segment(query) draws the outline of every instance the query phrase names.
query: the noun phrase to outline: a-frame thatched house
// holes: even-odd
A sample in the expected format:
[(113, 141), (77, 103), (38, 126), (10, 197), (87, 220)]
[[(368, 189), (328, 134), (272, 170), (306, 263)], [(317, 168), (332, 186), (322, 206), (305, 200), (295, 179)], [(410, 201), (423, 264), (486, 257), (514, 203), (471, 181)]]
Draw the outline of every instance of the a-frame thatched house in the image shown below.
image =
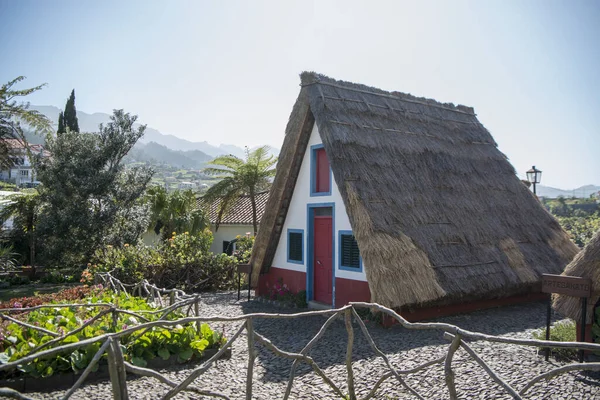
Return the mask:
[[(593, 321), (593, 318), (595, 306), (600, 299), (600, 231), (598, 231), (591, 240), (567, 266), (562, 275), (588, 278), (592, 280), (592, 295), (588, 302), (586, 320), (590, 325)], [(571, 318), (578, 322), (581, 321), (581, 299), (564, 295), (554, 295), (553, 300), (553, 305), (554, 309), (564, 316)], [(591, 334), (586, 336), (591, 339)]]
[(274, 181), (251, 259), (254, 269), (253, 282), (258, 283), (258, 294), (265, 294), (275, 281), (281, 280), (293, 291), (306, 290), (308, 299), (335, 306), (352, 301), (369, 300), (402, 310), (488, 300), (539, 292), (542, 273), (559, 273), (578, 251), (559, 225), (515, 175), (515, 171), (471, 108), (335, 80), (315, 73), (302, 73), (301, 90), (289, 119)]

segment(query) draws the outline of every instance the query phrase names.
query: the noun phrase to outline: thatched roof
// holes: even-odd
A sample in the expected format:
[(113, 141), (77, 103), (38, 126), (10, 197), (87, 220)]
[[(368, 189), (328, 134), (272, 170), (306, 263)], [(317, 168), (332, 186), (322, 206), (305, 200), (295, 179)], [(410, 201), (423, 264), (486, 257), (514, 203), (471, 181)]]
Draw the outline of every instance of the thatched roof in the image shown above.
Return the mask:
[(301, 79), (302, 88), (289, 120), (274, 182), (252, 256), (257, 278), (259, 271), (266, 271), (271, 265), (311, 130), (316, 122), (362, 256), (373, 301), (392, 307), (429, 305), (462, 301), (468, 299), (498, 297), (527, 292), (539, 285), (542, 273), (559, 273), (578, 251), (557, 222), (517, 177), (514, 169), (499, 150), (491, 135), (477, 119), (472, 108), (442, 103), (397, 92), (389, 92), (357, 84), (335, 80), (315, 73), (302, 73)]
[[(244, 195), (239, 197), (226, 214), (221, 217), (220, 225), (253, 225), (252, 207), (249, 195)], [(202, 197), (198, 198), (197, 206), (206, 210), (211, 224), (216, 224), (219, 209), (221, 201), (219, 198), (210, 204), (206, 204)], [(264, 213), (266, 204), (269, 197), (269, 191), (263, 191), (256, 194), (255, 198), (257, 209), (257, 221), (260, 225), (260, 222)]]
[[(566, 267), (562, 275), (589, 278), (592, 280), (592, 295), (588, 302), (587, 314), (586, 318), (589, 323), (593, 318), (594, 306), (600, 298), (600, 231), (598, 231), (587, 245), (575, 257)], [(564, 316), (580, 321), (581, 319), (581, 299), (564, 295), (553, 295), (553, 305), (554, 309)]]

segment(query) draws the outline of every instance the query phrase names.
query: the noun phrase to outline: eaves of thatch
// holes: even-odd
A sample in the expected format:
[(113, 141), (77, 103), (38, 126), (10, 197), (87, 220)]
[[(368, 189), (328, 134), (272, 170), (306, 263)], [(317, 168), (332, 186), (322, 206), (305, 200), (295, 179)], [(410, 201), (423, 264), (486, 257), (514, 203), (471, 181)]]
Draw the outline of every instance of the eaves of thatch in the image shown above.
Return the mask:
[[(579, 277), (592, 279), (592, 294), (590, 299), (588, 299), (588, 305), (586, 319), (588, 323), (593, 321), (594, 306), (600, 298), (600, 231), (598, 231), (591, 240), (575, 257), (566, 267), (562, 275)], [(553, 308), (561, 314), (577, 321), (581, 321), (581, 299), (564, 295), (553, 295)]]
[(387, 92), (362, 85), (335, 80), (318, 74), (305, 72), (301, 76), (301, 90), (289, 120), (275, 178), (251, 259), (255, 273), (252, 281), (257, 283), (259, 272), (268, 270), (271, 265), (313, 125), (317, 125), (361, 252), (373, 301), (392, 307), (419, 306), (457, 302), (472, 299), (501, 297), (529, 292), (539, 284), (542, 273), (559, 273), (578, 251), (557, 222), (518, 179), (513, 168), (498, 148), (491, 135), (477, 119), (472, 108), (441, 103), (397, 92)]

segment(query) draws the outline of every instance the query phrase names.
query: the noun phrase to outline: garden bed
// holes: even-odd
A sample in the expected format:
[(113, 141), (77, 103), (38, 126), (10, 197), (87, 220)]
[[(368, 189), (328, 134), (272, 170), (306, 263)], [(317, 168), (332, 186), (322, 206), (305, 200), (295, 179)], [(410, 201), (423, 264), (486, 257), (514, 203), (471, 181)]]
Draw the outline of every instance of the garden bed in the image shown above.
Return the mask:
[[(44, 296), (14, 299), (4, 304), (3, 319), (0, 323), (0, 366), (12, 362), (19, 365), (0, 369), (0, 386), (6, 386), (23, 391), (38, 391), (71, 386), (90, 363), (101, 347), (103, 340), (88, 341), (94, 337), (128, 330), (128, 334), (121, 335), (119, 339), (125, 360), (138, 367), (161, 368), (202, 360), (214, 355), (227, 341), (223, 334), (212, 329), (207, 324), (190, 322), (182, 324), (175, 322), (184, 317), (181, 307), (188, 306), (188, 311), (193, 305), (194, 298), (183, 301), (180, 308), (167, 310), (146, 299), (112, 291), (99, 286), (93, 287), (82, 287), (72, 288), (53, 295), (48, 298)], [(85, 382), (106, 378), (106, 360), (103, 355), (93, 372)], [(60, 350), (50, 357), (34, 359), (21, 364), (18, 360), (34, 353), (53, 347)], [(60, 346), (80, 342), (87, 341), (85, 345), (61, 351)], [(144, 326), (160, 318), (165, 320), (166, 326)], [(230, 357), (230, 349), (224, 355)]]
[[(36, 378), (28, 376), (4, 380), (0, 380), (0, 387), (7, 387), (23, 393), (30, 392), (50, 392), (55, 390), (66, 389), (72, 387), (82, 374), (80, 373), (69, 372), (59, 374), (45, 378)], [(194, 357), (188, 361), (181, 363), (176, 355), (171, 356), (168, 360), (164, 360), (158, 357), (148, 361), (147, 368), (156, 369), (165, 369), (177, 365), (193, 365), (204, 361), (215, 355), (220, 350), (216, 349), (209, 349), (204, 352), (203, 358), (198, 358)], [(107, 364), (100, 364), (97, 371), (90, 373), (85, 379), (84, 384), (96, 383), (109, 380), (110, 378)], [(218, 359), (230, 359), (232, 353), (229, 347)], [(136, 377), (130, 373), (129, 377)]]

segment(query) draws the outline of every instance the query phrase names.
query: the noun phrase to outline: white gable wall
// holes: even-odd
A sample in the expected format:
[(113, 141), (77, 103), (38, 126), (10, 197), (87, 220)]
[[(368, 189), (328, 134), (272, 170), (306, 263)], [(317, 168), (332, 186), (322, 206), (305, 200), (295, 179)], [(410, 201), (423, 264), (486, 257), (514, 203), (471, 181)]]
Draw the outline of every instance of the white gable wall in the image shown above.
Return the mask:
[[(331, 196), (310, 196), (310, 176), (311, 154), (310, 147), (322, 143), (318, 130), (317, 124), (315, 123), (301, 166), (286, 218), (272, 264), (274, 267), (302, 272), (306, 272), (308, 250), (307, 204), (335, 203), (334, 236), (335, 240), (333, 249), (335, 274), (336, 278), (342, 278), (362, 281), (366, 281), (365, 268), (364, 264), (361, 272), (348, 271), (339, 269), (339, 246), (338, 239), (340, 230), (352, 231), (352, 230), (341, 195), (335, 182), (335, 178), (331, 174), (332, 184)], [(304, 264), (287, 263), (287, 235), (288, 229), (300, 229), (304, 231)]]
[(213, 243), (211, 244), (210, 251), (216, 254), (223, 252), (223, 241), (231, 241), (238, 236), (246, 236), (246, 234), (252, 234), (254, 227), (250, 225), (221, 224), (216, 232), (215, 229), (215, 225), (211, 224), (210, 229), (213, 234)]

